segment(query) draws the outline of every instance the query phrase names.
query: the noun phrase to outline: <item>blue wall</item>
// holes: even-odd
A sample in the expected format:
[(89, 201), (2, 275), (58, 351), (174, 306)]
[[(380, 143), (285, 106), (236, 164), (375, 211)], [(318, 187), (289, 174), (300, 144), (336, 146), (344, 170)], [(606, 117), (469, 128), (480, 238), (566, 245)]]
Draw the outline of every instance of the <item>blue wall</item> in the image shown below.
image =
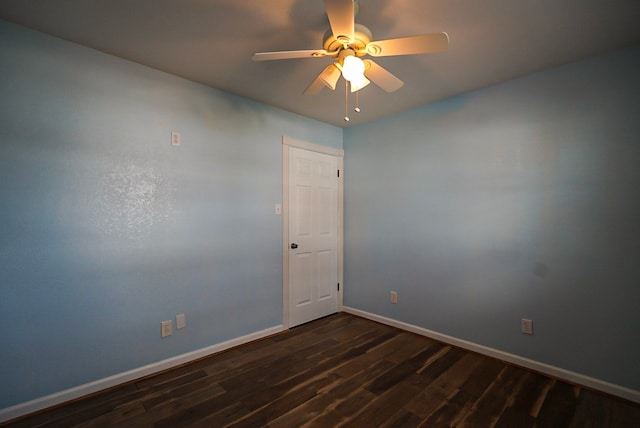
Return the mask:
[[(280, 324), (282, 311), (281, 218), (272, 213), (281, 196), (281, 135), (342, 148), (343, 130), (332, 127), (0, 21), (0, 346), (0, 409)], [(344, 131), (346, 156), (345, 301), (347, 305), (640, 390), (640, 316), (640, 120), (640, 48), (565, 66)], [(188, 327), (160, 340), (159, 322), (185, 312)], [(534, 336), (518, 332), (520, 317), (534, 319)], [(170, 131), (182, 133), (182, 148), (169, 146)], [(387, 303), (390, 289), (399, 291), (399, 305)]]
[[(631, 388), (640, 391), (640, 176), (640, 47), (572, 64), (429, 105), (372, 123), (345, 130), (345, 305), (363, 310)], [(521, 317), (534, 319), (534, 336), (523, 335), (519, 332)], [(389, 290), (398, 291), (399, 304), (389, 304)]]
[[(0, 276), (0, 409), (280, 324), (282, 319), (281, 217), (274, 215), (274, 205), (282, 199), (281, 135), (342, 148), (342, 129), (284, 112), (89, 49), (0, 21)], [(188, 326), (166, 339), (160, 339), (160, 322), (185, 312)], [(182, 148), (170, 147), (170, 131), (182, 133)]]

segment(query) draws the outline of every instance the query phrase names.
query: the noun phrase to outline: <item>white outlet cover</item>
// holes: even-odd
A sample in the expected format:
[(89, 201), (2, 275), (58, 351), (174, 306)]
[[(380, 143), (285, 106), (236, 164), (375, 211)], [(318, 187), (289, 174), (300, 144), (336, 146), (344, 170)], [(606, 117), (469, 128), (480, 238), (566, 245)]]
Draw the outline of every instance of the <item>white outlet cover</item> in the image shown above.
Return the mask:
[(179, 133), (177, 132), (172, 132), (171, 135), (171, 145), (177, 147), (181, 145), (181, 138)]

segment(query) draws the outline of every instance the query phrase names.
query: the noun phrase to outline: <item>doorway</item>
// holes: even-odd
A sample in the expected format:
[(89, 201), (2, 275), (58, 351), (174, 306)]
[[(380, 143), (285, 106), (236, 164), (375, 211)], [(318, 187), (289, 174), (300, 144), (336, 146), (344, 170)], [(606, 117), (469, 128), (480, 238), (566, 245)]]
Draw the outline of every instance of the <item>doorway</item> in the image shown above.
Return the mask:
[(342, 284), (343, 212), (343, 165), (344, 151), (287, 137), (283, 137), (283, 326), (288, 328), (341, 311), (343, 290)]

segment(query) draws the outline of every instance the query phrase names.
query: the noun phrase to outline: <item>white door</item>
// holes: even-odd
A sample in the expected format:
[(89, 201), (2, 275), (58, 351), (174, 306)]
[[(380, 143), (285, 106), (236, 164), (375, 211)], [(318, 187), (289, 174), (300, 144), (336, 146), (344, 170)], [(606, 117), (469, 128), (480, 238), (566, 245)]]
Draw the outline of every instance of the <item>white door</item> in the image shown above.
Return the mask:
[(289, 325), (294, 326), (334, 313), (338, 312), (338, 193), (337, 160), (336, 156), (310, 151), (295, 147), (289, 147), (289, 247)]

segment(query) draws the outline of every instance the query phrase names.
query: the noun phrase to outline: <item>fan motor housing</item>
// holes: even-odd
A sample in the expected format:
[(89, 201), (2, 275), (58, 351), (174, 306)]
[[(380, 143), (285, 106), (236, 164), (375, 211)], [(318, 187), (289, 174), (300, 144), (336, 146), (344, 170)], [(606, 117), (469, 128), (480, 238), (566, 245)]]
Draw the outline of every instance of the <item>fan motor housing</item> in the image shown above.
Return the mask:
[(367, 44), (372, 40), (372, 33), (366, 26), (356, 23), (354, 27), (354, 41), (346, 45), (335, 37), (330, 28), (325, 34), (323, 38), (323, 48), (328, 52), (335, 52), (344, 49), (352, 49), (357, 57), (366, 55), (366, 50)]

